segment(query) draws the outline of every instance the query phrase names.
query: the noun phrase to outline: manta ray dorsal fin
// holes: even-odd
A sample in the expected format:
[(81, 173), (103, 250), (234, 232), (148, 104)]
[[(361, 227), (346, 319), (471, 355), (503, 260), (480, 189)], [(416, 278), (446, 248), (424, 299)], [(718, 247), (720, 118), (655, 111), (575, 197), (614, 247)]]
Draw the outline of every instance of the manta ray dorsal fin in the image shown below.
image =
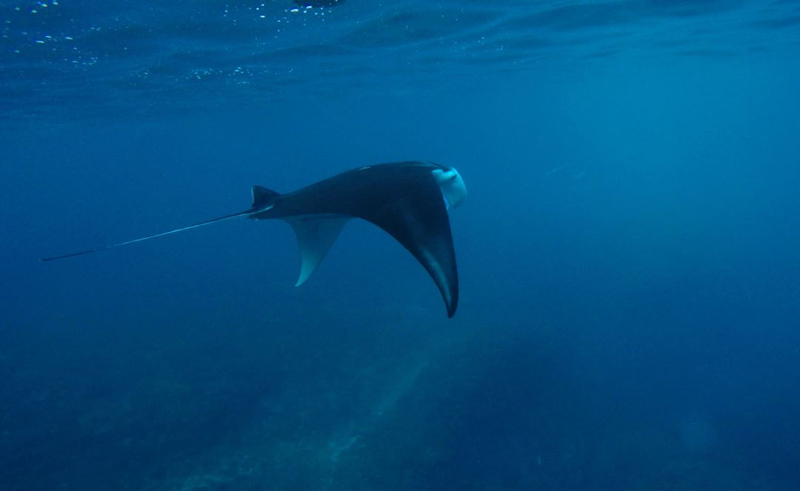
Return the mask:
[(301, 257), (301, 270), (295, 286), (300, 286), (311, 276), (325, 257), (346, 223), (350, 217), (337, 215), (317, 216), (297, 217), (286, 220), (293, 228), (296, 235)]
[(251, 188), (252, 200), (252, 209), (264, 210), (272, 207), (279, 196), (280, 198), (280, 193), (261, 186), (256, 185)]

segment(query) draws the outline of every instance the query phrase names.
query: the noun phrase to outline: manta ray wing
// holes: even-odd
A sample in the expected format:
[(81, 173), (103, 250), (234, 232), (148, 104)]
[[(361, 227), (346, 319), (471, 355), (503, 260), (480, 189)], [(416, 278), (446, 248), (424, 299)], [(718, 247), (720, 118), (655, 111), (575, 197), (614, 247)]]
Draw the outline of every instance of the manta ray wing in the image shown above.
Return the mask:
[(349, 218), (340, 216), (332, 216), (323, 218), (298, 218), (285, 220), (291, 225), (296, 235), (301, 258), (301, 269), (295, 286), (301, 286), (314, 272), (325, 257)]
[(459, 296), (458, 276), (452, 236), (446, 203), (436, 182), (431, 178), (415, 181), (414, 188), (379, 208), (363, 213), (360, 217), (376, 225), (388, 233), (407, 249), (429, 273), (441, 293), (447, 308), (448, 317), (453, 317), (457, 308)]

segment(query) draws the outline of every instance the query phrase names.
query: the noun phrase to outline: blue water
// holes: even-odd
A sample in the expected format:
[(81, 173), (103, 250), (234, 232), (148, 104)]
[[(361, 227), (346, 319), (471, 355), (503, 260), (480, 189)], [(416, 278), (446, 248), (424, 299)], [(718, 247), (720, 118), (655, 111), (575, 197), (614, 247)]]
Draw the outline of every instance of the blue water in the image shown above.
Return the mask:
[[(800, 479), (800, 1), (641, 0), (588, 2), (496, 0), (343, 1), (332, 7), (302, 7), (288, 1), (56, 1), (0, 2), (0, 490), (796, 490)], [(466, 181), (470, 199), (450, 214), (462, 286), (459, 310), (450, 321), (434, 284), (413, 258), (387, 235), (365, 222), (349, 223), (314, 278), (295, 289), (299, 261), (292, 229), (282, 222), (231, 221), (97, 254), (41, 264), (37, 259), (139, 237), (245, 209), (254, 183), (286, 192), (359, 165), (417, 159), (457, 167)]]

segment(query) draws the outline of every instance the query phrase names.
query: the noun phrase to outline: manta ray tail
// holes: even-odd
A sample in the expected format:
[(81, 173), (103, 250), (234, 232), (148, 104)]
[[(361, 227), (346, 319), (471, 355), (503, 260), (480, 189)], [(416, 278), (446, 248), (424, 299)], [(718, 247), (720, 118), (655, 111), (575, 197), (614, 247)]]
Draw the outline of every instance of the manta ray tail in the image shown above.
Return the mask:
[(86, 250), (60, 255), (42, 258), (41, 262), (63, 259), (102, 251), (122, 246), (136, 243), (196, 228), (230, 219), (249, 216), (255, 213), (266, 210), (272, 207), (275, 201), (281, 194), (260, 186), (253, 186), (252, 191), (252, 205), (250, 209), (243, 211), (223, 216), (186, 226), (148, 236)]

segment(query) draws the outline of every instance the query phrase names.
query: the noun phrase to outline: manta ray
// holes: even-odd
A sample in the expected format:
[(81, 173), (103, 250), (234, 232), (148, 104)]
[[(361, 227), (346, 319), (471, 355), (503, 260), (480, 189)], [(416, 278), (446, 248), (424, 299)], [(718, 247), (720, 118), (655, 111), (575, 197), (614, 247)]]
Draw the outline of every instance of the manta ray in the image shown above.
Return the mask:
[(381, 228), (408, 250), (427, 271), (440, 291), (451, 319), (458, 305), (459, 291), (457, 268), (448, 212), (449, 208), (460, 205), (466, 198), (466, 188), (462, 178), (456, 169), (429, 162), (409, 161), (366, 166), (342, 173), (284, 195), (261, 186), (252, 186), (252, 203), (249, 209), (153, 235), (95, 248), (41, 259), (48, 261), (83, 255), (131, 244), (231, 219), (243, 217), (256, 220), (282, 219), (291, 225), (296, 235), (300, 251), (301, 265), (296, 287), (304, 284), (319, 266), (346, 223), (353, 218), (365, 220)]

